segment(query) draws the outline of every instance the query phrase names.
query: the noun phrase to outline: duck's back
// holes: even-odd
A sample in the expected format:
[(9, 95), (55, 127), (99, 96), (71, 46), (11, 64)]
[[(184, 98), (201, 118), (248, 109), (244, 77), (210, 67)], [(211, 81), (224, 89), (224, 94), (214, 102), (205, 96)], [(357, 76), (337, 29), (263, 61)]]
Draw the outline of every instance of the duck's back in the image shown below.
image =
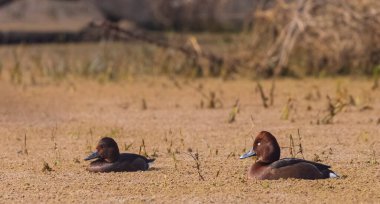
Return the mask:
[(319, 163), (309, 161), (301, 159), (291, 158), (284, 158), (286, 159), (281, 159), (269, 165), (270, 169), (271, 169), (269, 179), (289, 178), (304, 179), (318, 179), (331, 178), (334, 174), (336, 177), (336, 174), (330, 170), (330, 166)]
[(88, 168), (89, 171), (94, 172), (119, 172), (126, 171), (130, 172), (135, 171), (144, 171), (148, 169), (149, 167), (149, 163), (153, 163), (154, 159), (148, 159), (143, 156), (135, 154), (127, 153), (122, 153), (121, 155), (120, 153), (118, 160), (112, 163), (106, 162), (105, 160), (101, 159), (95, 160), (97, 161), (92, 162)]

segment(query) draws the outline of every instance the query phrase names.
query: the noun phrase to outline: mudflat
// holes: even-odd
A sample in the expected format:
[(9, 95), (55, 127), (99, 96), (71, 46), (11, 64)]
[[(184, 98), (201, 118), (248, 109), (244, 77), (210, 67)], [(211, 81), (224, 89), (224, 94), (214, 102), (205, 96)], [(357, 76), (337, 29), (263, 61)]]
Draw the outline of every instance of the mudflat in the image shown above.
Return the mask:
[[(372, 81), (364, 78), (286, 79), (276, 79), (272, 106), (268, 100), (268, 107), (264, 108), (256, 81), (245, 79), (225, 81), (218, 79), (179, 79), (175, 81), (162, 77), (141, 77), (120, 82), (100, 83), (80, 79), (40, 85), (18, 86), (4, 80), (0, 80), (0, 168), (0, 202), (42, 202), (46, 203), (67, 202), (143, 203), (147, 202), (168, 203), (209, 203), (296, 202), (327, 203), (380, 203), (380, 161), (379, 157), (380, 141), (380, 90), (371, 90)], [(275, 134), (282, 149), (281, 157), (299, 157), (328, 164), (340, 175), (341, 179), (312, 180), (293, 180), (259, 181), (247, 179), (246, 171), (255, 159), (239, 160), (239, 155), (250, 148), (254, 137), (263, 129)], [(121, 152), (140, 153), (157, 159), (152, 169), (145, 172), (103, 173), (90, 173), (85, 170), (88, 163), (83, 160), (95, 147), (98, 140), (104, 136), (111, 136), (118, 142)], [(272, 80), (262, 80), (261, 84), (268, 99)], [(198, 160), (192, 158), (196, 153)], [(337, 112), (331, 116), (331, 110)]]

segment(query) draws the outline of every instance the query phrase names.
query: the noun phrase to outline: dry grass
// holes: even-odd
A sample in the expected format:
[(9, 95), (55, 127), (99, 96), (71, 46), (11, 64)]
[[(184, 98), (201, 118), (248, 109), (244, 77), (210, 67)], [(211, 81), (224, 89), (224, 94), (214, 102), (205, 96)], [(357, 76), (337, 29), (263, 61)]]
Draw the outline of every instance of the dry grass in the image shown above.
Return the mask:
[(252, 31), (253, 40), (252, 45), (252, 55), (246, 54), (251, 58), (252, 68), (259, 72), (268, 75), (277, 74), (307, 75), (361, 73), (372, 74), (372, 70), (380, 63), (380, 2), (376, 0), (346, 1), (344, 0), (332, 1), (322, 0), (318, 1), (308, 0), (297, 0), (286, 3), (282, 0), (277, 0), (275, 4), (270, 8), (265, 8), (256, 10), (254, 20), (254, 25)]
[[(147, 41), (151, 45), (137, 46), (133, 43), (129, 43), (125, 49), (105, 43), (95, 49), (90, 49), (89, 55), (78, 62), (67, 54), (64, 48), (45, 56), (39, 51), (32, 52), (34, 56), (27, 60), (23, 50), (28, 49), (22, 46), (14, 48), (10, 57), (14, 60), (11, 74), (12, 80), (19, 85), (26, 77), (30, 81), (38, 80), (41, 74), (62, 78), (73, 73), (97, 78), (102, 81), (111, 80), (117, 80), (127, 75), (138, 73), (146, 73), (180, 75), (193, 77), (212, 76), (222, 76), (226, 78), (232, 78), (237, 71), (241, 76), (265, 76), (280, 75), (301, 76), (308, 75), (321, 76), (339, 74), (363, 74), (377, 76), (377, 68), (380, 64), (380, 3), (376, 0), (347, 1), (343, 0), (334, 1), (322, 0), (273, 0), (269, 1), (258, 1), (251, 7), (255, 9), (250, 15), (246, 16), (248, 26), (242, 33), (217, 34), (187, 33), (187, 35), (168, 33), (164, 36), (159, 33), (160, 41), (155, 41), (144, 35), (129, 35), (127, 39)], [(195, 29), (196, 25), (212, 29), (218, 18), (223, 18), (221, 11), (232, 6), (232, 10), (238, 8), (233, 8), (234, 2), (217, 0), (182, 2), (177, 5), (182, 8), (175, 8), (165, 0), (154, 2), (158, 21), (166, 28), (175, 28), (177, 23)], [(27, 76), (23, 70), (26, 63), (31, 71), (35, 65), (41, 70)], [(0, 71), (9, 69), (7, 63), (0, 62)], [(159, 15), (163, 11), (167, 11), (168, 16)], [(378, 85), (374, 79), (374, 90)], [(82, 50), (81, 55), (86, 55)], [(208, 15), (199, 15), (203, 13)]]

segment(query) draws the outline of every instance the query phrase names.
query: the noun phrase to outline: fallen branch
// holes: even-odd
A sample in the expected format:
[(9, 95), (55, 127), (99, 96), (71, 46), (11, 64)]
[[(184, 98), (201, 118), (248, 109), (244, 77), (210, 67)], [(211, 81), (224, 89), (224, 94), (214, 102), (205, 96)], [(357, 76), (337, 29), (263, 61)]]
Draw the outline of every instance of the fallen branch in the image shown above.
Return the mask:
[(203, 50), (205, 49), (200, 49), (199, 46), (195, 46), (195, 39), (191, 40), (192, 42), (192, 46), (176, 45), (170, 43), (166, 41), (155, 39), (146, 34), (141, 31), (134, 31), (122, 28), (114, 24), (106, 22), (102, 22), (104, 23), (98, 24), (93, 23), (89, 26), (95, 27), (102, 28), (108, 31), (115, 32), (113, 33), (119, 38), (135, 39), (164, 48), (169, 48), (175, 50), (195, 59), (203, 58), (209, 61), (211, 65), (210, 66), (218, 70), (214, 75), (220, 74), (220, 71), (223, 65), (227, 67), (227, 74), (229, 74), (237, 71), (237, 65), (241, 63), (237, 60), (230, 60), (227, 62), (223, 57), (219, 56), (214, 53)]

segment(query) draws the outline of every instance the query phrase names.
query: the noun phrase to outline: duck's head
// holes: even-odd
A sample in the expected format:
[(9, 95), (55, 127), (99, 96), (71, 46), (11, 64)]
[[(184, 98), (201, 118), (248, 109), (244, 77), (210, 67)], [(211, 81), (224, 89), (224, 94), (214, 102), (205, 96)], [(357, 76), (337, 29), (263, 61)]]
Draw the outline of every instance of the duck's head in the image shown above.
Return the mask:
[(109, 137), (103, 137), (98, 143), (97, 148), (96, 146), (97, 151), (94, 152), (88, 156), (85, 160), (90, 160), (94, 159), (99, 158), (111, 163), (116, 161), (118, 159), (120, 152), (119, 154), (119, 149), (117, 144), (114, 139), (113, 139)]
[(239, 157), (241, 158), (239, 159), (244, 159), (253, 156), (257, 156), (257, 161), (259, 161), (265, 163), (271, 163), (276, 161), (279, 160), (280, 156), (280, 148), (278, 143), (275, 137), (270, 133), (266, 131), (261, 131), (256, 137), (254, 141), (252, 149), (248, 152)]

